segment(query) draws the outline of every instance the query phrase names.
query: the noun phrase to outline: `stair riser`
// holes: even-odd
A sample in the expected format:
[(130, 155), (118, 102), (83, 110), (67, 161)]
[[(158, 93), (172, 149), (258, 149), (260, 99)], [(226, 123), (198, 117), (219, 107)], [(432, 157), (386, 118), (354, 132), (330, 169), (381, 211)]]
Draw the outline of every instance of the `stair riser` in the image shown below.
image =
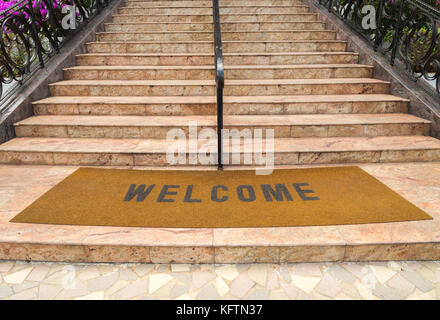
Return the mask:
[(189, 8), (169, 8), (163, 7), (165, 8), (120, 8), (118, 12), (120, 14), (130, 14), (153, 15), (212, 15), (213, 13), (212, 8), (197, 8), (193, 7)]
[[(146, 24), (106, 24), (105, 29), (108, 32), (155, 32), (160, 31), (164, 32), (179, 31), (206, 31), (213, 32), (213, 24), (212, 23), (183, 23), (175, 24), (171, 23), (165, 24), (150, 23)], [(223, 33), (232, 31), (236, 32), (255, 31), (302, 30), (325, 30), (325, 24), (320, 22), (285, 22), (283, 23), (223, 23), (221, 27)]]
[[(128, 0), (125, 2), (127, 6), (139, 7), (162, 6), (176, 6), (180, 7), (187, 6), (191, 7), (196, 6), (212, 6), (212, 0), (176, 1), (142, 1)], [(299, 0), (221, 0), (219, 3), (220, 6), (251, 6), (274, 5), (300, 5), (303, 3)]]
[[(387, 136), (428, 135), (430, 126), (427, 124), (404, 124), (370, 124), (348, 125), (277, 125), (259, 126), (255, 127), (251, 126), (230, 126), (225, 124), (225, 129), (239, 129), (237, 130), (249, 129), (253, 131), (256, 129), (273, 129), (275, 138), (295, 138), (318, 137), (364, 137)], [(111, 127), (95, 126), (47, 126), (22, 125), (15, 127), (17, 137), (45, 137), (68, 138), (84, 138), (147, 139), (166, 139), (169, 132), (173, 129), (181, 129), (188, 135), (188, 126), (175, 126), (171, 127), (163, 126), (115, 126)], [(216, 129), (214, 124), (205, 127), (202, 122), (198, 127), (199, 131), (208, 128)]]
[(174, 24), (176, 23), (160, 24), (156, 23), (140, 24), (106, 24), (104, 29), (108, 32), (160, 32), (183, 31), (206, 31), (213, 32), (213, 22), (209, 23), (182, 23)]
[[(173, 7), (197, 7), (204, 6), (208, 7), (212, 6), (212, 1), (211, 0), (207, 1), (156, 1), (152, 2), (136, 1), (126, 1), (126, 7), (138, 7), (145, 8), (154, 6)], [(264, 6), (275, 5), (279, 6), (300, 5), (303, 3), (298, 0), (238, 0), (223, 0), (219, 3), (221, 7), (230, 6)]]
[[(122, 86), (102, 85), (65, 85), (49, 86), (53, 96), (187, 96), (185, 95), (193, 96), (197, 95), (204, 96), (214, 96), (216, 92), (215, 86), (204, 86), (196, 85), (192, 86), (186, 85), (174, 85), (154, 86), (140, 86), (126, 85)], [(224, 90), (224, 95), (237, 96), (285, 95), (342, 94), (370, 94), (374, 93), (379, 94), (384, 94), (389, 92), (389, 85), (380, 83), (376, 84), (364, 84), (304, 84), (300, 85), (296, 84), (290, 85), (254, 85), (226, 86)]]
[[(307, 31), (285, 32), (263, 32), (222, 32), (222, 39), (225, 41), (268, 41), (291, 40), (336, 40), (336, 34), (332, 31)], [(179, 41), (213, 41), (213, 32), (182, 32), (180, 33), (101, 33), (97, 34), (98, 41)]]
[[(284, 14), (305, 13), (309, 12), (308, 7), (302, 6), (292, 6), (288, 7), (220, 7), (220, 15), (231, 14)], [(212, 8), (199, 8), (193, 7), (191, 8), (121, 8), (119, 11), (120, 14), (134, 14), (157, 15), (175, 15), (179, 14), (184, 15), (212, 15), (213, 11)]]
[[(172, 22), (181, 23), (191, 23), (196, 22), (213, 23), (213, 19), (211, 15), (163, 15), (159, 16), (149, 15), (138, 15), (117, 15), (113, 16), (113, 22), (116, 23), (174, 23)], [(221, 23), (234, 22), (316, 22), (317, 18), (316, 14), (311, 14), (307, 13), (305, 14), (292, 14), (288, 15), (284, 14), (249, 15), (221, 15)]]
[(96, 70), (65, 70), (64, 74), (66, 80), (71, 80), (75, 79), (80, 80), (210, 80), (215, 79), (215, 70), (202, 70), (195, 69), (191, 70), (102, 70), (104, 71)]
[[(64, 71), (65, 79), (70, 80), (165, 80), (210, 80), (215, 78), (215, 70), (200, 70), (196, 69), (190, 70), (98, 70), (78, 70), (70, 69)], [(275, 69), (258, 70), (254, 69), (225, 69), (225, 78), (232, 80), (259, 79), (307, 79), (330, 78), (368, 78), (372, 76), (372, 68), (326, 68), (312, 69), (308, 68)]]
[(206, 86), (196, 85), (192, 86), (186, 85), (167, 85), (150, 87), (152, 86), (132, 86), (128, 85), (122, 86), (100, 85), (99, 84), (91, 86), (84, 85), (66, 86), (50, 86), (50, 91), (53, 96), (213, 96), (217, 93), (214, 85), (210, 86)]
[[(138, 57), (122, 56), (77, 56), (77, 64), (80, 66), (94, 65), (95, 66), (159, 66), (174, 66), (191, 65), (195, 66), (208, 65), (213, 65), (214, 56), (207, 56), (183, 56), (147, 57), (136, 56)], [(358, 62), (358, 56), (346, 54), (342, 55), (337, 54), (333, 55), (324, 54), (322, 55), (292, 55), (270, 56), (266, 55), (244, 56), (232, 56), (224, 55), (224, 65), (281, 65), (304, 64), (346, 64)]]
[[(340, 114), (363, 113), (407, 113), (407, 102), (345, 102), (315, 103), (311, 103), (260, 104), (262, 103), (234, 104), (224, 104), (224, 115), (271, 115), (294, 114)], [(125, 115), (164, 116), (171, 115), (175, 116), (196, 115), (217, 115), (217, 108), (216, 104), (142, 104), (135, 105), (107, 104), (34, 104), (34, 111), (36, 115)]]
[(97, 34), (97, 41), (161, 41), (213, 41), (213, 32), (192, 32), (184, 33), (186, 32), (178, 33), (141, 33), (101, 33)]
[(236, 22), (314, 22), (318, 21), (316, 14), (306, 13), (290, 14), (281, 13), (277, 14), (257, 14), (253, 15), (249, 14), (233, 15), (221, 15), (220, 19), (221, 23)]
[(202, 23), (213, 23), (213, 19), (212, 15), (174, 15), (170, 16), (164, 15), (157, 16), (151, 15), (142, 15), (136, 14), (138, 15), (114, 15), (112, 23)]
[[(195, 52), (204, 53), (213, 53), (213, 43), (122, 43), (101, 43), (97, 42), (87, 44), (89, 53), (191, 53)], [(345, 51), (346, 47), (346, 42), (308, 42), (292, 43), (286, 42), (284, 43), (262, 42), (249, 43), (245, 42), (223, 42), (223, 49), (225, 53), (258, 53), (265, 52), (269, 53), (284, 52), (338, 52)]]
[(266, 23), (262, 22), (260, 23), (222, 23), (221, 26), (222, 33), (226, 32), (230, 32), (261, 31), (267, 31), (292, 30), (325, 30), (325, 24), (320, 22), (284, 22)]
[(228, 42), (223, 41), (223, 53), (260, 53), (265, 52), (269, 53), (286, 52), (341, 52), (346, 50), (346, 42), (301, 42), (297, 43), (293, 42), (278, 42), (280, 43), (272, 42)]
[(389, 84), (384, 84), (380, 83), (374, 84), (351, 84), (305, 84), (299, 85), (295, 84), (289, 85), (249, 85), (231, 86), (226, 84), (224, 91), (224, 95), (235, 96), (240, 96), (283, 95), (308, 95), (343, 94), (382, 94), (389, 93)]
[(305, 69), (297, 68), (289, 69), (270, 69), (266, 70), (238, 69), (230, 70), (232, 69), (225, 69), (225, 78), (232, 80), (270, 79), (302, 79), (347, 78), (370, 78), (372, 75), (372, 69), (368, 68), (321, 68), (317, 69), (303, 68)]
[[(65, 165), (98, 166), (171, 166), (166, 159), (166, 154), (153, 154), (109, 153), (95, 153), (31, 152), (9, 151), (0, 151), (0, 163), (4, 164), (39, 165)], [(431, 162), (440, 160), (440, 149), (429, 150), (373, 151), (320, 152), (308, 152), (274, 153), (274, 165), (292, 165), (325, 164), (362, 163), (410, 162)], [(246, 165), (242, 155), (241, 164)], [(233, 164), (231, 159), (229, 164)], [(189, 161), (186, 162), (191, 165)]]
[(91, 43), (87, 44), (89, 54), (90, 53), (192, 53), (196, 52), (201, 53), (207, 53), (212, 54), (214, 49), (213, 47), (213, 43), (126, 43), (120, 42), (122, 43)]

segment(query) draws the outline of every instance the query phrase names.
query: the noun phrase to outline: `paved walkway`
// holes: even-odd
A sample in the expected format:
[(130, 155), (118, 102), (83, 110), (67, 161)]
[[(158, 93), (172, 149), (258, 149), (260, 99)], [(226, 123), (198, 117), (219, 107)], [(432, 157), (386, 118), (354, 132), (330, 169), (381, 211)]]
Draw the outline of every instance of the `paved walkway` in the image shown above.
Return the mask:
[(274, 265), (259, 264), (229, 265), (211, 265), (123, 264), (85, 264), (33, 263), (0, 261), (0, 299), (192, 299), (436, 299), (440, 299), (440, 261), (432, 262), (388, 262), (366, 263), (330, 263)]

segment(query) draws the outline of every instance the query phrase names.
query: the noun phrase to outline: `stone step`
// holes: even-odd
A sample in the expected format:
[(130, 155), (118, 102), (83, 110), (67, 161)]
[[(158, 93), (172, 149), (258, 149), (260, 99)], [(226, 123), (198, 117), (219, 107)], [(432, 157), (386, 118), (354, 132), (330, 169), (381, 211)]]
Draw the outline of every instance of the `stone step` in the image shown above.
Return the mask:
[[(213, 31), (213, 22), (209, 23), (132, 23), (105, 23), (105, 30), (108, 32), (155, 32), (160, 31), (164, 32), (177, 31)], [(325, 30), (325, 24), (321, 22), (306, 22), (248, 22), (224, 23), (221, 25), (222, 33), (233, 31), (237, 32), (254, 31), (290, 30)]]
[(308, 21), (286, 22), (269, 22), (230, 22), (221, 24), (221, 28), (222, 32), (239, 31), (243, 32), (246, 31), (261, 31), (284, 30), (325, 30), (325, 24), (321, 22), (315, 21)]
[[(128, 0), (125, 2), (127, 7), (155, 7), (159, 6), (168, 7), (175, 7), (173, 6), (182, 7), (186, 6), (189, 7), (197, 6), (195, 7), (201, 7), (205, 6), (208, 7), (212, 6), (212, 0), (206, 0), (173, 1), (142, 1)], [(285, 6), (292, 5), (301, 5), (303, 1), (297, 0), (222, 0), (219, 2), (219, 6), (258, 6), (267, 5), (265, 6), (274, 5), (281, 5)]]
[(149, 81), (135, 80), (67, 80), (48, 85), (53, 96), (177, 96), (210, 96), (216, 94), (215, 84), (215, 80), (153, 80)]
[[(198, 1), (153, 1), (149, 2), (145, 1), (131, 1), (129, 0), (125, 2), (127, 7), (145, 8), (156, 7), (212, 7), (212, 0)], [(223, 0), (219, 2), (219, 7), (232, 6), (268, 6), (272, 5), (277, 6), (302, 5), (302, 2), (298, 0)]]
[[(115, 42), (97, 42), (87, 43), (88, 52), (91, 53), (190, 53), (194, 52), (205, 53), (212, 53), (214, 49), (213, 41), (123, 41)], [(346, 50), (346, 41), (336, 40), (284, 40), (280, 41), (223, 41), (223, 49), (224, 53), (267, 53), (290, 52), (340, 52)]]
[[(33, 102), (35, 114), (40, 115), (137, 115), (150, 116), (155, 115), (159, 116), (210, 115), (217, 115), (216, 96), (177, 96), (163, 97), (141, 96), (137, 97), (131, 96), (100, 97), (62, 96), (56, 96)], [(224, 96), (224, 115), (257, 115), (310, 114), (391, 113), (407, 113), (408, 100), (390, 95), (382, 95), (369, 94), (365, 95), (335, 95), (279, 96)]]
[[(277, 30), (275, 31), (257, 31), (235, 32), (222, 32), (222, 41), (257, 41), (290, 40), (336, 40), (336, 32), (329, 30)], [(174, 31), (172, 32), (105, 32), (97, 33), (97, 41), (109, 42), (114, 41), (213, 41), (213, 31)]]
[[(210, 80), (215, 78), (215, 66), (78, 66), (64, 69), (65, 80)], [(265, 65), (225, 66), (225, 78), (229, 80), (262, 79), (304, 79), (327, 78), (368, 78), (372, 76), (373, 68), (372, 66), (350, 64), (322, 65)]]
[[(181, 23), (213, 23), (213, 19), (212, 14), (200, 15), (186, 15), (182, 14), (170, 15), (153, 15), (131, 14), (115, 14), (113, 17), (113, 23), (172, 23), (176, 22)], [(221, 23), (236, 22), (292, 22), (317, 21), (317, 14), (311, 13), (296, 13), (292, 14), (225, 14), (221, 15)]]
[(389, 93), (389, 82), (368, 78), (343, 78), (339, 79), (291, 79), (261, 80), (225, 80), (224, 95), (234, 96), (287, 95), (307, 95), (340, 94), (385, 94)]
[[(5, 164), (38, 165), (71, 165), (94, 166), (168, 166), (172, 165), (167, 161), (167, 153), (176, 142), (157, 139), (101, 139), (69, 138), (15, 138), (0, 146), (0, 163)], [(349, 137), (303, 138), (277, 138), (274, 142), (274, 165), (361, 163), (428, 161), (440, 161), (440, 141), (432, 137), (420, 136), (391, 136), (389, 137)], [(215, 159), (216, 143), (200, 140), (199, 149), (203, 146), (205, 151), (211, 145), (212, 155)], [(244, 147), (242, 143), (240, 154), (243, 158)], [(253, 147), (247, 145), (247, 150)], [(241, 161), (240, 164), (248, 164)]]
[[(48, 85), (53, 96), (174, 96), (178, 95), (197, 96), (214, 96), (216, 93), (215, 80), (98, 80), (66, 80)], [(341, 79), (288, 79), (266, 80), (226, 80), (224, 94), (231, 96), (245, 96), (250, 95), (254, 96), (269, 95), (288, 95), (359, 94), (389, 94), (389, 82), (368, 78), (343, 78)]]
[[(205, 65), (213, 66), (214, 57), (213, 53), (158, 54), (141, 54), (125, 53), (121, 54), (115, 53), (111, 54), (101, 53), (91, 53), (77, 55), (77, 65), (82, 66), (134, 66), (138, 65), (143, 66), (169, 66), (192, 65), (196, 66)], [(307, 52), (297, 53), (294, 52), (290, 53), (224, 53), (223, 60), (225, 65), (273, 65), (316, 64), (353, 64), (358, 62), (358, 54), (350, 52)]]
[[(366, 137), (412, 135), (429, 135), (430, 122), (426, 120), (407, 114), (372, 114), (316, 115), (226, 115), (224, 119), (224, 128), (241, 130), (248, 129), (252, 130), (259, 129), (274, 129), (274, 137), (281, 138), (294, 137), (298, 138), (311, 137)], [(35, 116), (21, 121), (15, 124), (15, 132), (18, 137), (47, 137), (70, 138), (107, 138), (166, 139), (171, 129), (180, 129), (188, 134), (189, 126), (196, 126), (199, 133), (201, 129), (209, 128), (216, 130), (217, 117), (213, 115), (185, 116), (88, 116), (84, 115), (68, 116)]]
[[(148, 8), (138, 7), (121, 7), (118, 12), (121, 14), (134, 14), (157, 15), (174, 15), (178, 14), (183, 15), (212, 15), (213, 11), (212, 7), (196, 7), (152, 7)], [(220, 7), (220, 16), (230, 14), (285, 14), (306, 13), (310, 12), (308, 6), (299, 5), (293, 6), (242, 6)]]

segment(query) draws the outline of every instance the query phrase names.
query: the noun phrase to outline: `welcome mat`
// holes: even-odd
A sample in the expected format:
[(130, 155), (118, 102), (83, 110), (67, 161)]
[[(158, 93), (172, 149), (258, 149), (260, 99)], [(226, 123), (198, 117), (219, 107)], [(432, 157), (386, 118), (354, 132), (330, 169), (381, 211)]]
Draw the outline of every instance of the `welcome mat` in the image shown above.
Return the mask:
[(275, 227), (312, 226), (377, 223), (432, 219), (429, 215), (412, 204), (358, 167), (333, 167), (324, 168), (277, 170), (270, 175), (256, 175), (254, 171), (153, 171), (80, 168), (53, 188), (11, 220), (11, 222), (22, 223), (133, 227), (196, 228)]

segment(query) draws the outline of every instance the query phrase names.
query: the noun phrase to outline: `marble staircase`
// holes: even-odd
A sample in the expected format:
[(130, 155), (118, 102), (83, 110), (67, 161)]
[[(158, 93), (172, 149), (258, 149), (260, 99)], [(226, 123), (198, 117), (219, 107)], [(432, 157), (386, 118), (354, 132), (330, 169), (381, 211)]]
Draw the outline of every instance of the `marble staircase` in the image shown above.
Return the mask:
[[(167, 166), (165, 154), (170, 144), (166, 139), (167, 132), (174, 128), (187, 129), (189, 123), (197, 121), (199, 128), (216, 128), (215, 70), (213, 52), (212, 1), (149, 1), (127, 0), (103, 31), (96, 34), (96, 42), (86, 44), (89, 53), (78, 55), (76, 66), (65, 69), (65, 80), (50, 85), (51, 97), (34, 102), (35, 115), (16, 124), (16, 138), (0, 146), (0, 162), (4, 164), (119, 166)], [(406, 113), (408, 101), (390, 94), (390, 83), (373, 78), (372, 66), (359, 64), (357, 53), (346, 51), (346, 41), (338, 40), (335, 32), (329, 29), (299, 0), (282, 0), (234, 1), (220, 0), (225, 72), (225, 129), (275, 129), (275, 165), (426, 161), (440, 160), (440, 141), (429, 136), (430, 122)]]

